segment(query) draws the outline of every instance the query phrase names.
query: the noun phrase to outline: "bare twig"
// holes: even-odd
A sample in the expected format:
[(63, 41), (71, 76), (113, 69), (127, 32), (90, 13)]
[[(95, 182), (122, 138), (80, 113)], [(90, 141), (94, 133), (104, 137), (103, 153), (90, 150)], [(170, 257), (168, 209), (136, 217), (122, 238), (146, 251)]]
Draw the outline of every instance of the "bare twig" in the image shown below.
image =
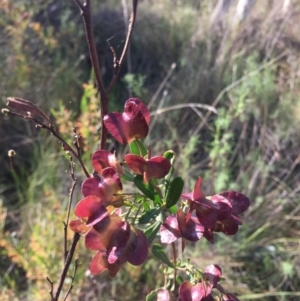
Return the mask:
[(75, 176), (74, 169), (74, 163), (72, 158), (70, 155), (70, 173), (69, 171), (72, 181), (72, 183), (69, 194), (69, 200), (68, 204), (66, 220), (64, 223), (64, 260), (66, 260), (68, 252), (67, 247), (67, 228), (69, 223), (70, 213), (73, 197), (75, 187), (77, 183), (77, 180)]
[(51, 301), (55, 300), (54, 299), (53, 292), (53, 283), (54, 285), (53, 280), (52, 282), (48, 276), (47, 275), (46, 279), (49, 283), (50, 284), (50, 288), (49, 292), (51, 299)]
[(89, 174), (85, 167), (81, 158), (77, 153), (58, 133), (52, 124), (45, 124), (31, 115), (25, 115), (10, 111), (11, 110), (7, 110), (6, 109), (5, 114), (13, 116), (21, 117), (28, 120), (33, 121), (36, 125), (37, 128), (41, 128), (46, 129), (51, 132), (52, 135), (57, 138), (62, 145), (63, 149), (72, 153), (79, 162), (87, 178), (88, 176), (89, 178)]
[(129, 45), (129, 44), (134, 26), (135, 23), (137, 10), (138, 0), (133, 0), (132, 3), (132, 11), (131, 16), (129, 22), (127, 34), (126, 39), (123, 50), (121, 56), (121, 57), (119, 60), (119, 64), (118, 64), (113, 77), (109, 86), (107, 90), (107, 94), (108, 96), (114, 86), (120, 71), (122, 65), (124, 61)]
[(102, 80), (102, 76), (100, 70), (98, 56), (94, 36), (92, 25), (91, 14), (91, 7), (90, 0), (85, 0), (84, 5), (78, 0), (74, 0), (80, 9), (84, 22), (87, 42), (88, 44), (89, 52), (94, 72), (96, 81), (97, 89), (99, 93), (101, 101), (100, 102), (100, 108), (101, 130), (101, 136), (100, 149), (106, 149), (107, 130), (103, 122), (103, 118), (108, 112), (108, 100), (107, 93), (105, 92)]
[(174, 286), (176, 289), (176, 284), (177, 284), (176, 280), (177, 274), (177, 269), (176, 265), (177, 261), (177, 256), (175, 243), (173, 241), (172, 245), (172, 249), (174, 264), (175, 265), (173, 277), (174, 277)]
[(75, 260), (75, 264), (73, 274), (71, 277), (71, 283), (67, 292), (64, 299), (62, 300), (66, 301), (68, 296), (73, 288), (74, 285), (73, 285), (75, 278), (78, 266), (79, 266), (77, 257)]
[(72, 261), (77, 244), (80, 238), (80, 234), (75, 232), (73, 238), (69, 252), (67, 254), (66, 261), (65, 259), (65, 264), (62, 271), (57, 289), (53, 301), (58, 301), (63, 285), (68, 271), (70, 265)]
[[(125, 27), (125, 31), (127, 31), (127, 30), (129, 23), (128, 9), (127, 0), (122, 0), (123, 12), (124, 21)], [(127, 71), (129, 74), (132, 73), (131, 55), (130, 45), (129, 43), (128, 48), (126, 53), (127, 63)], [(131, 85), (128, 85), (129, 98), (130, 97), (132, 97), (132, 89)], [(118, 69), (115, 68), (115, 73)], [(126, 34), (126, 32), (124, 33)], [(118, 67), (119, 69), (119, 66)]]

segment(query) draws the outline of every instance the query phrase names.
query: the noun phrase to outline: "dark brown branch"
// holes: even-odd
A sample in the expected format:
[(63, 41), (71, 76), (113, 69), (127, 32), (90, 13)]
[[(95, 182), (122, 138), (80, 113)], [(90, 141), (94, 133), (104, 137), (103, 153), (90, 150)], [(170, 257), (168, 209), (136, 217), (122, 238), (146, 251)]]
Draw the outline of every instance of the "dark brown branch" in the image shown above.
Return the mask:
[(67, 292), (64, 299), (62, 300), (66, 301), (68, 296), (73, 288), (74, 285), (73, 285), (75, 278), (77, 270), (79, 265), (78, 263), (78, 259), (76, 257), (75, 262), (75, 264), (73, 274), (71, 277), (71, 283)]
[(124, 61), (125, 57), (130, 41), (132, 33), (136, 19), (136, 15), (137, 11), (138, 0), (133, 0), (132, 3), (132, 11), (131, 16), (129, 21), (128, 30), (125, 43), (123, 49), (122, 53), (117, 65), (116, 66), (114, 75), (112, 80), (107, 90), (107, 95), (109, 95), (113, 87), (114, 86), (120, 71), (122, 65)]
[(54, 301), (58, 301), (63, 285), (70, 265), (72, 261), (77, 244), (80, 238), (80, 234), (78, 233), (74, 233), (74, 234), (70, 249), (67, 256), (64, 267), (62, 271), (57, 289), (55, 294)]
[(106, 149), (107, 130), (103, 122), (103, 118), (108, 112), (108, 99), (107, 94), (104, 89), (100, 69), (97, 51), (94, 36), (91, 17), (91, 7), (90, 0), (86, 0), (83, 5), (79, 0), (74, 0), (80, 9), (84, 22), (87, 42), (88, 44), (89, 52), (94, 72), (96, 81), (97, 89), (100, 95), (100, 106), (101, 112), (100, 110), (101, 128), (101, 138), (100, 149)]

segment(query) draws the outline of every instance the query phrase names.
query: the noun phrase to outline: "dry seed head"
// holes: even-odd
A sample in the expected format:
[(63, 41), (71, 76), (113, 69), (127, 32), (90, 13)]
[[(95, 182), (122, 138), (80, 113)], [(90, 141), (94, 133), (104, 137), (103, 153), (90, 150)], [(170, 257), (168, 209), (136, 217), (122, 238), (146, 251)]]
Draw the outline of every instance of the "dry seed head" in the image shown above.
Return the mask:
[(8, 151), (8, 155), (9, 157), (13, 157), (17, 154), (16, 153), (15, 151), (11, 149), (11, 150)]

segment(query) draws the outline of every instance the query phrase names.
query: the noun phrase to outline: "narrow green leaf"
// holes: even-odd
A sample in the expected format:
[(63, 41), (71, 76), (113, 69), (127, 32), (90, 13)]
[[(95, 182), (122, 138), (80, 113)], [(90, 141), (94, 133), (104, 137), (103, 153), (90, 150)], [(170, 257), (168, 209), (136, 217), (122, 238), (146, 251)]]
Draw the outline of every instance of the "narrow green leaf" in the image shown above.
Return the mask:
[(121, 179), (124, 181), (133, 182), (134, 180), (134, 176), (127, 170), (125, 170), (125, 174), (121, 175)]
[(155, 291), (151, 291), (146, 297), (146, 301), (157, 301), (157, 296), (158, 298), (157, 293), (156, 291)]
[(151, 225), (147, 228), (145, 229), (144, 233), (146, 236), (148, 240), (148, 244), (151, 245), (151, 244), (156, 237), (157, 234), (160, 228), (161, 224), (159, 221), (157, 221)]
[(144, 200), (142, 203), (142, 204), (144, 211), (147, 211), (151, 209), (151, 208), (148, 201), (146, 201), (145, 197)]
[(178, 177), (174, 178), (170, 185), (169, 189), (166, 196), (166, 207), (169, 208), (175, 205), (178, 201), (182, 192), (184, 186), (184, 182), (182, 178), (181, 177)]
[(134, 183), (139, 190), (147, 197), (152, 200), (155, 204), (161, 205), (162, 203), (162, 201), (157, 192), (151, 183), (144, 183), (141, 175), (136, 175), (134, 178)]
[(175, 268), (175, 265), (171, 262), (166, 254), (164, 248), (159, 244), (157, 243), (153, 245), (152, 249), (152, 253), (164, 263), (170, 267), (173, 268)]
[(81, 99), (80, 106), (81, 113), (85, 113), (88, 112), (88, 100), (90, 97), (90, 93), (89, 89), (86, 89), (85, 91), (84, 89), (84, 93)]
[(161, 210), (160, 206), (159, 208), (155, 208), (151, 209), (148, 211), (143, 213), (141, 217), (139, 219), (139, 223), (142, 224), (146, 224), (153, 220), (161, 211)]
[(137, 139), (136, 139), (129, 144), (130, 150), (131, 153), (136, 155), (141, 156), (143, 157), (147, 155), (147, 149), (144, 145), (141, 140)]

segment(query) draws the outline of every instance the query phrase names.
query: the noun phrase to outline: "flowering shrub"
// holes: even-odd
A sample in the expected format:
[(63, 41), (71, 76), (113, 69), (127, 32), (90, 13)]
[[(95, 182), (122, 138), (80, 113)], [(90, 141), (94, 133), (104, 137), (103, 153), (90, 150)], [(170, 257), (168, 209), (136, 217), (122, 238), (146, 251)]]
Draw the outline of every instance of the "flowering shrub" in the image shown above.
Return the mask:
[[(111, 135), (121, 143), (130, 143), (131, 153), (124, 156), (124, 160), (117, 160), (116, 155), (104, 150), (97, 150), (92, 157), (92, 163), (94, 170), (92, 176), (84, 181), (81, 188), (84, 198), (77, 205), (75, 209), (76, 220), (71, 221), (70, 226), (73, 230), (84, 235), (86, 248), (97, 251), (90, 265), (91, 274), (99, 274), (108, 269), (111, 276), (115, 276), (123, 263), (128, 262), (134, 265), (140, 265), (147, 259), (148, 249), (157, 234), (163, 244), (171, 244), (180, 238), (184, 241), (197, 241), (203, 237), (213, 244), (213, 232), (222, 232), (227, 235), (234, 235), (242, 223), (238, 215), (244, 212), (250, 205), (249, 199), (241, 193), (233, 191), (222, 192), (209, 198), (205, 197), (201, 189), (202, 180), (199, 176), (192, 193), (182, 193), (183, 181), (179, 176), (173, 179), (174, 167), (174, 152), (168, 151), (160, 156), (151, 157), (150, 147), (146, 148), (140, 139), (146, 137), (150, 120), (150, 115), (145, 105), (139, 99), (133, 98), (126, 101), (124, 113), (110, 113), (104, 117), (104, 123)], [(186, 281), (181, 284), (178, 291), (179, 296), (182, 301), (197, 300), (213, 300), (211, 292), (214, 287), (221, 292), (224, 300), (239, 300), (225, 292), (218, 283), (221, 279), (222, 273), (221, 268), (215, 264), (206, 268), (202, 274), (197, 270), (196, 275), (192, 275), (192, 282)], [(140, 191), (138, 195), (122, 194), (122, 185), (121, 180), (133, 182)], [(153, 251), (165, 263), (165, 253), (159, 244), (155, 244)], [(135, 212), (135, 218), (131, 219), (130, 211), (134, 208), (137, 198), (139, 201), (140, 211)], [(123, 213), (125, 199), (129, 200), (126, 205), (131, 208)], [(136, 224), (143, 225), (143, 230), (135, 229)], [(170, 298), (169, 293), (164, 292), (165, 296), (163, 300)], [(170, 262), (171, 266), (176, 269), (176, 262)]]
[[(48, 278), (51, 301), (58, 301), (68, 271), (79, 239), (83, 236), (86, 248), (96, 252), (89, 267), (92, 274), (97, 275), (107, 270), (112, 277), (116, 276), (123, 264), (127, 262), (133, 265), (142, 265), (147, 259), (149, 250), (168, 267), (172, 269), (174, 274), (167, 279), (171, 285), (165, 284), (164, 288), (159, 288), (148, 295), (147, 300), (167, 301), (177, 297), (182, 301), (214, 300), (216, 289), (219, 293), (218, 300), (238, 300), (235, 296), (225, 291), (219, 283), (222, 279), (222, 269), (217, 265), (209, 265), (203, 272), (189, 263), (185, 263), (177, 260), (174, 242), (181, 238), (183, 249), (187, 241), (196, 242), (203, 237), (211, 243), (214, 243), (214, 232), (222, 232), (226, 235), (234, 235), (242, 223), (240, 216), (250, 205), (249, 199), (241, 193), (234, 191), (227, 191), (208, 197), (204, 196), (201, 187), (202, 180), (199, 176), (192, 192), (183, 193), (184, 181), (180, 176), (175, 177), (174, 163), (175, 153), (170, 150), (152, 157), (150, 145), (146, 147), (142, 141), (149, 133), (150, 113), (146, 105), (139, 98), (131, 98), (125, 102), (124, 113), (114, 112), (108, 113), (108, 97), (117, 77), (124, 58), (133, 27), (136, 14), (137, 0), (133, 0), (133, 11), (126, 41), (120, 61), (115, 58), (115, 74), (108, 88), (104, 89), (96, 53), (93, 33), (91, 29), (90, 0), (82, 2), (75, 0), (81, 11), (85, 23), (88, 44), (98, 90), (101, 100), (101, 139), (100, 148), (94, 152), (91, 159), (94, 172), (88, 172), (81, 158), (82, 152), (82, 138), (74, 128), (74, 141), (72, 146), (65, 141), (56, 130), (49, 117), (40, 109), (29, 101), (14, 97), (8, 98), (8, 106), (17, 111), (1, 110), (4, 114), (22, 117), (35, 123), (37, 128), (46, 129), (61, 143), (62, 147), (70, 156), (72, 184), (65, 227), (65, 255), (64, 266), (55, 293), (53, 282)], [(77, 204), (74, 211), (76, 218), (70, 221), (71, 206), (74, 189), (77, 182), (74, 173), (73, 157), (77, 159), (86, 177), (81, 186), (82, 198)], [(130, 153), (121, 158), (106, 150), (106, 142), (107, 132), (120, 143), (129, 145)], [(140, 192), (123, 193), (123, 184), (127, 180)], [(67, 226), (75, 232), (68, 250), (67, 241)], [(173, 255), (171, 260), (164, 249), (164, 244), (173, 244)], [(65, 301), (73, 285), (73, 281), (64, 299)], [(176, 277), (179, 271), (185, 274), (181, 277)], [(159, 237), (161, 244), (153, 241)], [(187, 280), (183, 281), (184, 276)]]

